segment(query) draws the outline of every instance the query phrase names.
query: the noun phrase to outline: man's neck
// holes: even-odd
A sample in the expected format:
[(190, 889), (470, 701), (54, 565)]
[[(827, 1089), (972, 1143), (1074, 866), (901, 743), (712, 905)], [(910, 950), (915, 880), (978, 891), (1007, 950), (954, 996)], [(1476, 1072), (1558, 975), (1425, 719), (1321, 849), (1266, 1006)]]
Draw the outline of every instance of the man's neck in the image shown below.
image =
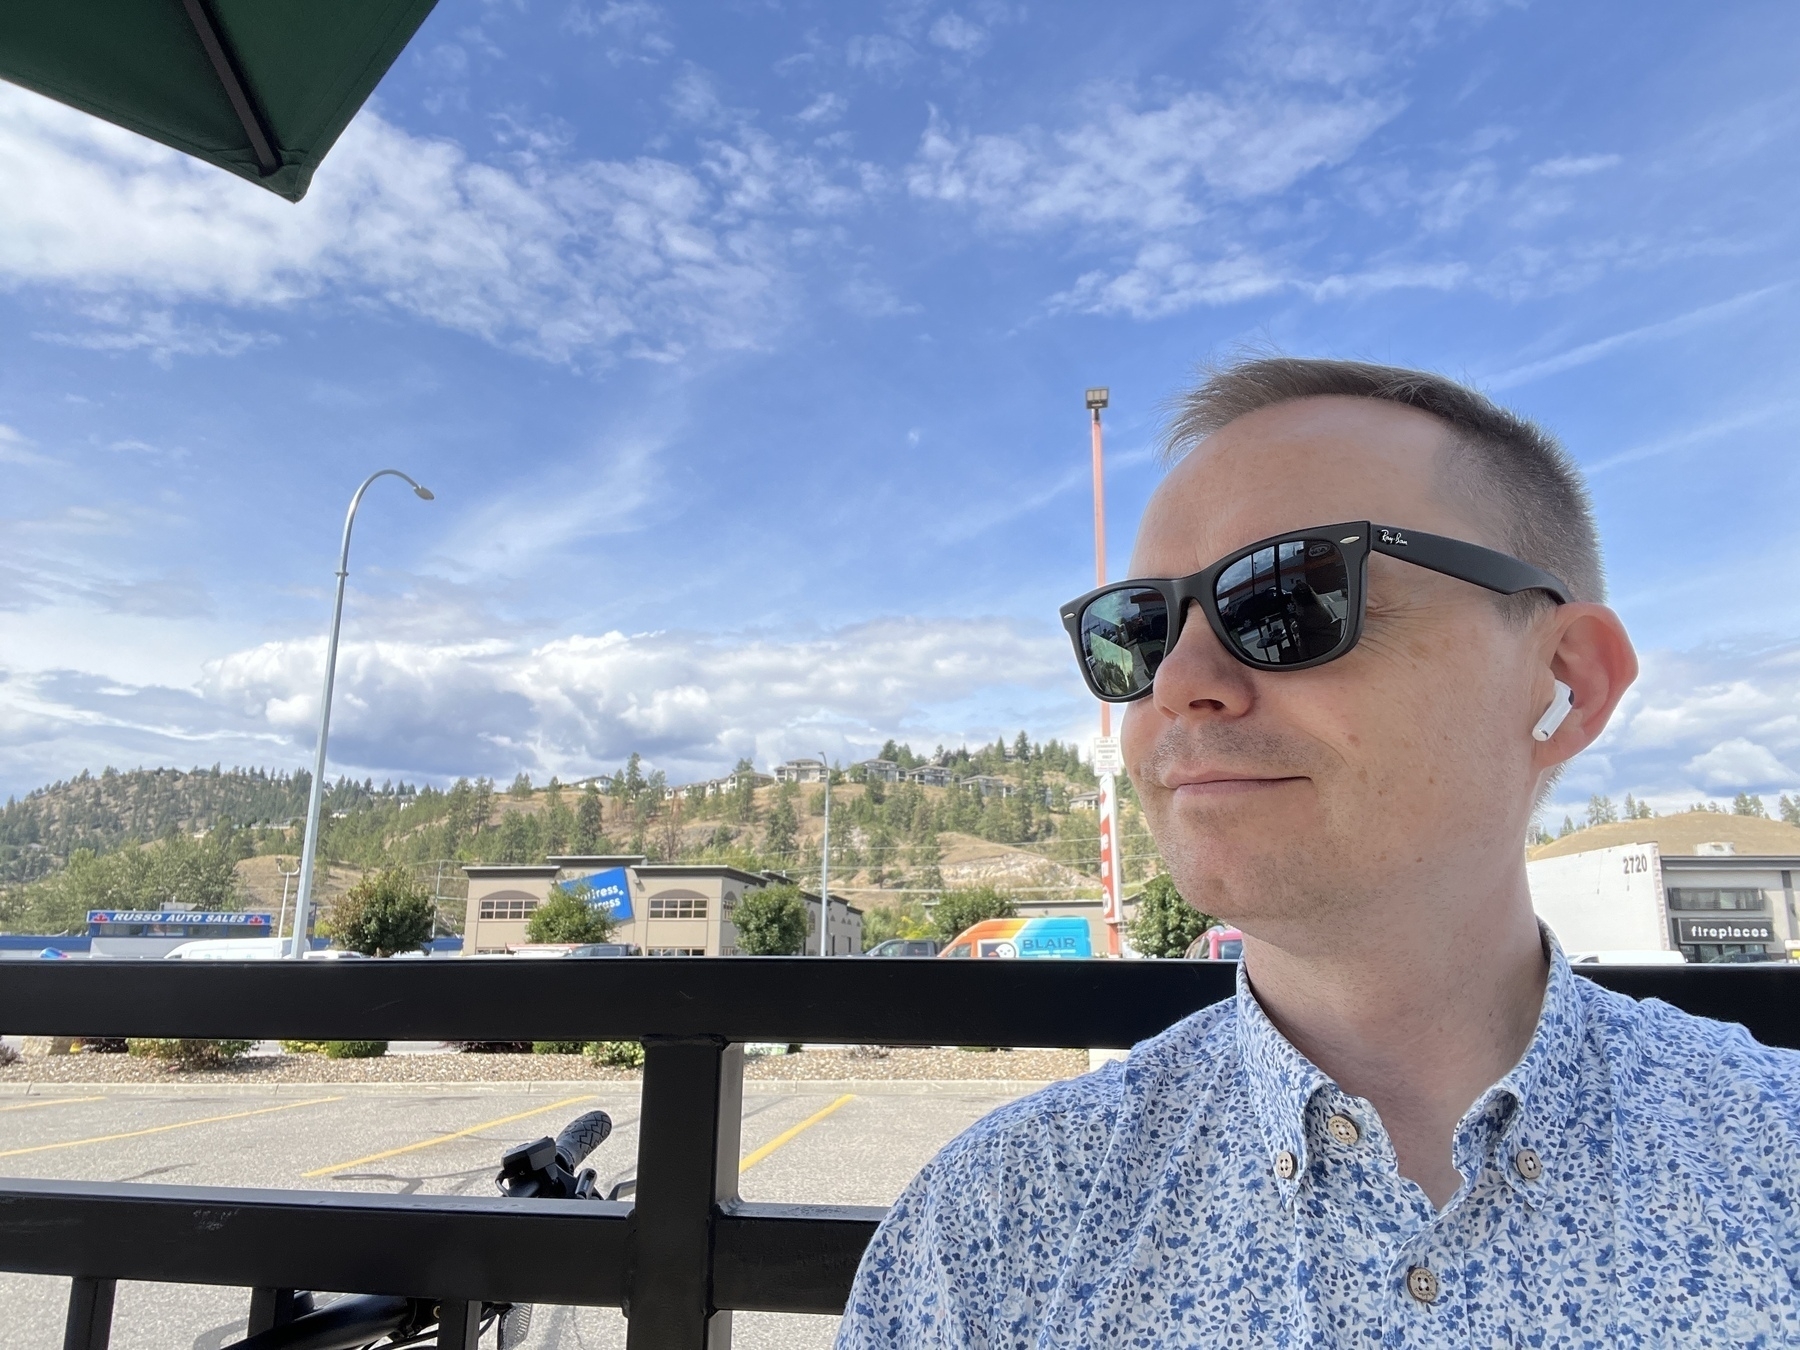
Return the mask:
[(1461, 1185), (1450, 1155), (1456, 1123), (1481, 1093), (1515, 1066), (1528, 1046), (1540, 1016), (1548, 968), (1522, 874), (1499, 895), (1457, 898), (1464, 903), (1430, 905), (1429, 918), (1325, 944), (1306, 943), (1303, 953), (1246, 935), (1245, 962), (1258, 1002), (1284, 1037), (1347, 1092), (1372, 1102), (1395, 1147), (1400, 1173), (1417, 1182), (1440, 1209)]

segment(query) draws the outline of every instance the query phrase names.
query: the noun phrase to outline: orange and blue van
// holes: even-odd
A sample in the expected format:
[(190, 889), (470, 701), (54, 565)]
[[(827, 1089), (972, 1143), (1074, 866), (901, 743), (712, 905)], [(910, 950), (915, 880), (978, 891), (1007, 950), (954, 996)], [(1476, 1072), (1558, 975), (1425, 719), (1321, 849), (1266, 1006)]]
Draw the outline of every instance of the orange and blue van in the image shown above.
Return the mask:
[(939, 958), (1028, 959), (1072, 959), (1087, 958), (1093, 955), (1088, 922), (1081, 917), (1035, 917), (983, 920), (963, 931), (939, 954)]

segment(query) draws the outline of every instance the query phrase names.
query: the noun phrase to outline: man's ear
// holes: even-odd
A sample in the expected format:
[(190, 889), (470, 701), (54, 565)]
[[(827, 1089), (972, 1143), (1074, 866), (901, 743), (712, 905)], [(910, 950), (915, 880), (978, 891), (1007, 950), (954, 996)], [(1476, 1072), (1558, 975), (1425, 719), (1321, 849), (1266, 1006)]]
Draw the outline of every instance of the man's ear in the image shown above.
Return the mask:
[(1609, 607), (1594, 603), (1573, 603), (1556, 608), (1547, 640), (1549, 661), (1541, 676), (1542, 692), (1540, 711), (1550, 703), (1558, 679), (1572, 690), (1572, 710), (1549, 739), (1534, 748), (1539, 770), (1554, 768), (1579, 754), (1599, 737), (1624, 694), (1638, 674), (1638, 659), (1621, 620)]

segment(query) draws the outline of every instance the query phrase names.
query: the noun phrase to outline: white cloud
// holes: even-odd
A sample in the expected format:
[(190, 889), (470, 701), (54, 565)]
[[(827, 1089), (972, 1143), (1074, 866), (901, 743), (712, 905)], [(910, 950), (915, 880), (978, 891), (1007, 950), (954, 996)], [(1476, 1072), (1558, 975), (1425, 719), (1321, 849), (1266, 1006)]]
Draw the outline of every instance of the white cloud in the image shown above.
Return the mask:
[(930, 27), (928, 38), (935, 45), (960, 54), (971, 54), (980, 50), (986, 43), (988, 35), (985, 29), (951, 11), (939, 17)]
[(917, 54), (910, 44), (899, 38), (887, 35), (861, 35), (852, 37), (847, 44), (846, 59), (850, 67), (864, 69), (881, 76), (890, 76), (898, 73), (916, 59)]
[[(515, 172), (473, 160), (455, 143), (410, 135), (366, 109), (344, 135), (305, 201), (293, 206), (209, 167), (20, 89), (0, 85), (0, 284), (49, 283), (96, 295), (131, 294), (157, 303), (212, 302), (256, 308), (337, 295), (368, 298), (436, 323), (557, 361), (588, 359), (603, 351), (664, 358), (697, 348), (737, 348), (764, 340), (779, 309), (781, 260), (763, 233), (717, 220), (715, 193), (693, 170), (656, 158), (537, 165)], [(123, 341), (155, 345), (139, 320)], [(183, 339), (173, 323), (163, 347), (175, 351)]]
[(1530, 172), (1539, 177), (1562, 179), (1587, 176), (1615, 166), (1623, 162), (1619, 154), (1593, 154), (1584, 156), (1562, 156), (1543, 161), (1533, 166)]
[(1183, 94), (1164, 106), (1141, 110), (1115, 102), (1090, 121), (1067, 131), (1049, 133), (1033, 128), (1014, 135), (972, 135), (948, 130), (934, 118), (907, 177), (915, 196), (971, 206), (992, 229), (1024, 230), (1063, 225), (1110, 226), (1137, 235), (1193, 225), (1205, 216), (1210, 202), (1241, 200), (1278, 193), (1315, 168), (1339, 162), (1400, 108), (1397, 101), (1353, 96), (1324, 100), (1254, 94), (1230, 100), (1209, 92)]
[[(341, 650), (333, 718), (333, 763), (348, 771), (442, 777), (475, 773), (573, 776), (612, 766), (636, 749), (678, 781), (714, 773), (746, 753), (762, 763), (823, 747), (835, 755), (862, 758), (891, 734), (922, 744), (986, 739), (1019, 729), (1018, 705), (1054, 708), (1029, 724), (1061, 726), (1078, 698), (1060, 636), (996, 619), (887, 619), (785, 640), (672, 632), (563, 637), (534, 647), (499, 639), (451, 643), (400, 640), (350, 641)], [(67, 672), (0, 672), (0, 741), (13, 765), (9, 777), (52, 762), (59, 777), (81, 763), (183, 762), (192, 755), (269, 763), (297, 762), (308, 751), (315, 722), (324, 643), (316, 639), (265, 643), (209, 663), (192, 690), (127, 686)]]
[(1797, 776), (1766, 747), (1738, 736), (1722, 743), (1695, 757), (1683, 767), (1709, 789), (1728, 791), (1741, 790), (1744, 785), (1785, 784), (1795, 781)]

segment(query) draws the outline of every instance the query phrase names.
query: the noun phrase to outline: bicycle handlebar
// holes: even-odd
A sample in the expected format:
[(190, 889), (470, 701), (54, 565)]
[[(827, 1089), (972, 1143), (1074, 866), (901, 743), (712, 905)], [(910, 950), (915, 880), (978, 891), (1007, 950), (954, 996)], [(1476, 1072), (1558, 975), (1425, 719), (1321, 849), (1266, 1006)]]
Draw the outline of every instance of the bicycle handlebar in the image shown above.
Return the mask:
[(595, 1110), (582, 1115), (566, 1125), (556, 1138), (555, 1147), (557, 1158), (564, 1168), (572, 1173), (577, 1171), (585, 1160), (610, 1134), (613, 1122), (605, 1111)]

